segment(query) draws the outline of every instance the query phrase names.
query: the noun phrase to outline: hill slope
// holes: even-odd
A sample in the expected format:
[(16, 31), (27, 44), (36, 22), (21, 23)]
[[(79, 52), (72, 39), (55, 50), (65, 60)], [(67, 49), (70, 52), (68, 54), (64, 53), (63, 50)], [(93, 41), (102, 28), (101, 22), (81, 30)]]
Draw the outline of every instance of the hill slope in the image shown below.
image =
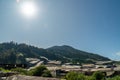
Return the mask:
[(71, 59), (72, 60), (82, 62), (80, 61), (85, 62), (86, 62), (89, 61), (87, 62), (91, 61), (91, 62), (95, 60), (96, 61), (106, 61), (111, 60), (105, 57), (101, 56), (100, 55), (87, 52), (79, 50), (76, 49), (70, 46), (64, 45), (62, 46), (55, 46), (47, 49), (48, 52), (55, 54), (59, 56), (60, 55), (66, 57), (67, 59)]
[(86, 52), (75, 49), (69, 46), (63, 45), (65, 46), (56, 46), (46, 49), (36, 47), (25, 44), (19, 44), (12, 42), (8, 43), (1, 43), (0, 46), (0, 64), (5, 63), (26, 63), (26, 59), (24, 58), (38, 58), (42, 60), (44, 59), (40, 58), (42, 57), (40, 56), (48, 58), (50, 60), (59, 60), (64, 62), (75, 61), (84, 62), (94, 60), (100, 60), (102, 61), (111, 60), (107, 58), (96, 54)]

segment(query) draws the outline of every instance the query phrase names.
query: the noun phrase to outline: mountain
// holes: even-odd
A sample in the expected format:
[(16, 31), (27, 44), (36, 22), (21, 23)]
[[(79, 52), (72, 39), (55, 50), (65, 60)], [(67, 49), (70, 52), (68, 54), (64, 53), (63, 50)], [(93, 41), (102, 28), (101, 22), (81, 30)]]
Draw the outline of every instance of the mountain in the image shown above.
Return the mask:
[[(84, 63), (86, 62), (101, 61), (107, 61), (111, 59), (104, 57), (97, 54), (90, 53), (83, 51), (75, 49), (72, 47), (66, 45), (60, 46), (55, 46), (45, 49), (36, 47), (22, 43), (23, 44), (18, 44), (14, 42), (9, 42), (7, 43), (1, 43), (0, 46), (0, 64), (6, 64), (4, 63), (9, 64), (7, 63), (11, 64), (12, 62), (12, 64), (19, 63), (17, 64), (22, 63), (27, 63), (26, 58), (38, 58), (38, 59), (46, 61), (51, 60), (59, 60), (63, 62), (80, 62)], [(43, 58), (44, 57), (46, 58)]]
[(97, 54), (87, 52), (79, 50), (67, 45), (62, 45), (64, 46), (54, 46), (50, 48), (47, 49), (48, 52), (55, 54), (59, 56), (63, 56), (65, 58), (73, 61), (82, 62), (88, 62), (101, 61), (106, 61), (111, 60), (107, 58), (99, 55)]

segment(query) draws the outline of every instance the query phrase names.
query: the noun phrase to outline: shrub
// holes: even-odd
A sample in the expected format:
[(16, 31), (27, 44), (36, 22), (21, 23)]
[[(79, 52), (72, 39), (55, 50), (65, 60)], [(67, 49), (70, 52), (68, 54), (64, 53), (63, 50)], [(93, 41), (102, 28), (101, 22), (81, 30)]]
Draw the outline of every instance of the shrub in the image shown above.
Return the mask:
[(48, 77), (52, 77), (52, 76), (49, 70), (43, 65), (42, 65), (38, 67), (36, 67), (36, 68), (29, 71), (28, 74), (34, 76), (39, 76)]
[(66, 77), (67, 80), (86, 80), (86, 76), (80, 73), (72, 72), (71, 72), (67, 74)]
[(80, 73), (79, 75), (78, 73), (77, 80), (86, 80), (86, 76)]
[(78, 74), (75, 72), (70, 72), (66, 75), (66, 79), (69, 80), (77, 80), (77, 78)]
[(94, 80), (105, 80), (105, 74), (104, 74), (101, 72), (98, 71), (96, 72), (91, 76), (94, 78), (96, 79)]
[(52, 76), (49, 70), (45, 70), (43, 74), (41, 75), (44, 77), (52, 77)]
[(120, 80), (120, 76), (116, 76), (112, 78), (108, 78), (107, 80)]
[(18, 72), (18, 73), (23, 75), (27, 75), (27, 70), (26, 70), (22, 68), (13, 68), (15, 69), (11, 69), (11, 71)]
[(0, 71), (3, 72), (10, 72), (12, 71), (2, 68), (0, 68)]

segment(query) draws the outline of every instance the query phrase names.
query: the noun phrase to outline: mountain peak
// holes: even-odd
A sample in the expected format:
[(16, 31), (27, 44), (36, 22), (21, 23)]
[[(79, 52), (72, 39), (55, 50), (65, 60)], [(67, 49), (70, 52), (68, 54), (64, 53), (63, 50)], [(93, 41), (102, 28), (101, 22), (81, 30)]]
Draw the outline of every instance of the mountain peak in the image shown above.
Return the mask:
[(54, 46), (47, 49), (74, 49), (74, 48), (68, 45), (63, 45), (61, 46)]

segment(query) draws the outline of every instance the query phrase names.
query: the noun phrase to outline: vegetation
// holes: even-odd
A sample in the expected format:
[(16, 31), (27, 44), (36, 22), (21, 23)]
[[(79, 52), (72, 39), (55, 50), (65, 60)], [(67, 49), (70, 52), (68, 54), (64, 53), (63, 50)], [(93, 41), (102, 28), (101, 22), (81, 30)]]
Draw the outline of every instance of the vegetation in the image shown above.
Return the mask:
[(29, 75), (36, 76), (51, 77), (52, 77), (52, 76), (49, 70), (43, 65), (42, 65), (38, 67), (29, 71)]
[(66, 77), (67, 80), (86, 80), (86, 77), (82, 74), (80, 74), (75, 72), (71, 72), (67, 74)]
[[(76, 72), (69, 72), (65, 77), (65, 80), (120, 80), (120, 76), (118, 75), (114, 77), (110, 78), (106, 78), (106, 77), (102, 72), (96, 71), (98, 72), (93, 73), (93, 75), (89, 76), (84, 75), (84, 74)], [(26, 70), (22, 68), (16, 68), (9, 70), (8, 70), (1, 68), (0, 69), (1, 72), (16, 72), (23, 75), (34, 76), (50, 77), (52, 77), (52, 76), (49, 70), (43, 65), (42, 65), (38, 67), (29, 71)], [(63, 80), (64, 80), (64, 79), (60, 79)]]
[(98, 72), (98, 71), (94, 73), (93, 76), (95, 80), (105, 80), (105, 74), (101, 72)]
[(120, 76), (119, 75), (111, 78), (106, 78), (104, 74), (103, 73), (98, 71), (98, 72), (93, 73), (93, 75), (91, 76), (86, 76), (83, 74), (74, 72), (70, 72), (66, 75), (65, 79), (68, 80), (120, 80)]
[(99, 55), (86, 52), (75, 49), (69, 46), (56, 46), (46, 49), (39, 48), (32, 46), (24, 44), (19, 44), (12, 42), (8, 42), (10, 43), (1, 43), (0, 46), (0, 64), (22, 64), (20, 63), (24, 64), (22, 63), (26, 64), (27, 63), (25, 59), (26, 58), (38, 58), (42, 60), (46, 60), (42, 58), (39, 56), (43, 56), (49, 59), (50, 60), (59, 60), (65, 62), (71, 62), (69, 61), (74, 62), (86, 63), (90, 62), (88, 63), (92, 62), (91, 63), (95, 60), (103, 60), (101, 61), (111, 60), (105, 57), (103, 57)]
[(50, 71), (48, 70), (44, 70), (43, 75), (42, 73), (42, 77), (52, 77), (52, 75)]
[(36, 76), (48, 77), (52, 77), (52, 76), (49, 70), (43, 65), (42, 65), (38, 67), (36, 67), (36, 68), (29, 71), (26, 70), (22, 68), (17, 68), (11, 69), (12, 72), (16, 72), (23, 75)]
[(22, 75), (35, 76), (49, 77), (52, 77), (52, 75), (50, 71), (43, 65), (37, 67), (36, 68), (29, 71), (25, 69), (21, 68), (14, 68), (10, 70), (7, 70), (3, 68), (0, 68), (0, 72), (6, 73), (7, 72), (15, 72)]
[(65, 45), (62, 46), (55, 46), (47, 49), (48, 52), (53, 53), (59, 56), (64, 56), (68, 59), (72, 59), (70, 60), (75, 61), (83, 63), (88, 63), (93, 62), (93, 60), (99, 61), (100, 59), (102, 61), (111, 60), (105, 57), (101, 56), (100, 55), (87, 52), (75, 49), (69, 46)]
[(4, 72), (5, 73), (10, 72), (12, 71), (2, 68), (0, 68), (0, 72)]
[(91, 76), (86, 76), (80, 73), (72, 72), (68, 73), (66, 76), (66, 80), (106, 80), (105, 77), (105, 75), (104, 74), (100, 72), (96, 72)]
[(15, 68), (10, 70), (13, 72), (16, 72), (23, 75), (28, 75), (28, 71), (22, 68)]
[(120, 76), (116, 76), (112, 78), (108, 78), (107, 80), (120, 80)]

